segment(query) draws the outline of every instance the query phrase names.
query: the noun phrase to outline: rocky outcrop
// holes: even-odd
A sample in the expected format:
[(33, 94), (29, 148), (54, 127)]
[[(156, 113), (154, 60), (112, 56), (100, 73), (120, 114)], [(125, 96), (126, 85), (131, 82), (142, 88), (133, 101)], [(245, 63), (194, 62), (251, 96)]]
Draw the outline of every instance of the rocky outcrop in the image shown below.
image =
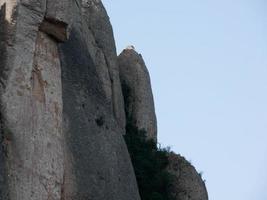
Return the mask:
[[(143, 129), (147, 132), (147, 138), (157, 140), (156, 129), (156, 119), (153, 98), (149, 74), (141, 55), (136, 52), (133, 46), (129, 46), (118, 56), (120, 71), (120, 75), (124, 98), (125, 100), (125, 108), (127, 123), (135, 127), (140, 130)], [(201, 177), (193, 166), (184, 158), (174, 153), (169, 153), (169, 160), (168, 171), (174, 176), (173, 181), (169, 189), (170, 194), (176, 200), (208, 200), (208, 196), (205, 185)]]
[(133, 47), (128, 47), (119, 55), (118, 59), (120, 72), (120, 76), (123, 93), (125, 104), (125, 110), (127, 122), (136, 127), (140, 130), (145, 130), (148, 138), (151, 139), (157, 140), (157, 124), (155, 112), (154, 103), (151, 85), (149, 73), (147, 69), (143, 59), (141, 55), (136, 52)]
[[(105, 9), (100, 0), (0, 0), (0, 181), (0, 200), (86, 200), (140, 200), (137, 184), (130, 158), (123, 137), (127, 123), (133, 126), (146, 131), (148, 138), (157, 140), (156, 118), (149, 74), (141, 55), (136, 52), (133, 47), (127, 48), (117, 57), (112, 27)], [(194, 168), (180, 156), (170, 154), (170, 165), (168, 169), (176, 177), (169, 191), (179, 200), (207, 200), (207, 193), (204, 184)]]
[[(116, 69), (116, 51), (113, 45), (114, 41), (107, 15), (100, 1), (24, 0), (19, 1), (13, 0), (4, 1), (0, 0), (1, 11), (0, 16), (0, 67), (1, 93), (0, 97), (1, 105), (0, 196), (0, 200), (22, 200), (39, 199), (68, 200), (72, 199), (79, 200), (89, 199), (96, 200), (112, 199), (127, 200), (139, 200), (138, 189), (128, 153), (122, 136), (124, 131), (124, 115), (119, 113), (123, 111), (122, 106), (123, 100), (120, 94), (119, 78)], [(109, 29), (108, 36), (97, 38), (98, 33), (93, 31), (104, 31)], [(96, 9), (93, 18), (88, 20), (89, 13)], [(100, 27), (93, 27), (94, 22), (100, 24)], [(94, 7), (94, 2), (101, 7)]]
[(124, 129), (126, 122), (124, 109), (124, 103), (123, 99), (121, 86), (120, 82), (119, 71), (117, 60), (117, 56), (115, 42), (112, 27), (110, 23), (109, 18), (105, 9), (101, 1), (99, 0), (83, 0), (82, 2), (83, 18), (85, 21), (94, 38), (97, 53), (96, 57), (97, 69), (99, 72), (100, 78), (104, 84), (104, 88), (108, 96), (112, 102), (112, 111), (115, 117), (118, 122), (118, 125)]
[(44, 1), (6, 1), (2, 8), (3, 16), (1, 26), (4, 24), (4, 29), (1, 36), (1, 51), (3, 51), (4, 59), (0, 61), (1, 75), (1, 131), (3, 151), (3, 169), (5, 174), (1, 172), (5, 178), (4, 189), (0, 188), (2, 199), (60, 199), (61, 189), (63, 182), (64, 164), (62, 124), (62, 102), (61, 73), (59, 56), (57, 46), (57, 42), (50, 37), (44, 32), (39, 30), (40, 25), (44, 20), (46, 12), (46, 7)]
[(169, 156), (169, 163), (168, 170), (173, 176), (174, 174), (174, 179), (172, 185), (171, 185), (169, 190), (171, 194), (171, 196), (173, 196), (175, 200), (208, 200), (208, 195), (204, 181), (202, 179), (201, 174), (197, 173), (196, 169), (183, 157), (179, 155), (173, 154), (175, 153), (170, 153)]
[[(136, 182), (127, 149), (122, 136), (124, 131), (118, 122), (118, 118), (114, 114), (114, 93), (112, 80), (109, 72), (111, 69), (107, 61), (111, 56), (107, 54), (105, 48), (111, 48), (107, 43), (99, 44), (104, 40), (112, 39), (109, 43), (113, 44), (113, 36), (98, 38), (94, 36), (96, 29), (90, 24), (98, 23), (98, 31), (104, 32), (109, 29), (110, 25), (105, 15), (105, 20), (101, 19), (106, 13), (102, 6), (98, 7), (93, 3), (96, 2), (100, 5), (101, 1), (83, 1), (82, 4), (73, 5), (71, 12), (73, 16), (70, 32), (69, 40), (59, 45), (62, 71), (63, 102), (64, 131), (66, 139), (66, 147), (70, 153), (66, 157), (66, 165), (64, 188), (63, 195), (65, 199), (73, 199), (81, 200), (85, 199), (104, 200), (108, 199), (113, 200), (138, 200), (139, 196)], [(101, 12), (95, 16), (90, 17), (90, 13)], [(97, 20), (93, 23), (89, 20)], [(82, 9), (82, 15), (79, 14)]]

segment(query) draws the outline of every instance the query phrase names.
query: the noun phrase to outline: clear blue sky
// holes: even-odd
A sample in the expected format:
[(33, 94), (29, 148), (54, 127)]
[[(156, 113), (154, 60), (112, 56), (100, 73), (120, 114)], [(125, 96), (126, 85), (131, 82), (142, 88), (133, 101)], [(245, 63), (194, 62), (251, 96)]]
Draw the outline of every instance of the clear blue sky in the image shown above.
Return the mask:
[(159, 140), (162, 144), (171, 146), (174, 151), (183, 155), (194, 164), (199, 171), (203, 171), (209, 194), (210, 200), (267, 200), (267, 0), (168, 0), (164, 1), (140, 0), (103, 0), (112, 22), (116, 40), (118, 53), (129, 44), (133, 44), (139, 52), (143, 55), (151, 76), (158, 120)]

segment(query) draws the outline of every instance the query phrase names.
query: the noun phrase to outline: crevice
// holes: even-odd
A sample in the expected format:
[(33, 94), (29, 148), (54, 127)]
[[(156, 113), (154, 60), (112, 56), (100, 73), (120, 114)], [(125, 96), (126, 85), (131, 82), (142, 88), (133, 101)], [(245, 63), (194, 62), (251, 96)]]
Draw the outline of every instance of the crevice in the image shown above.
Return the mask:
[(7, 57), (7, 46), (9, 46), (7, 40), (8, 42), (7, 33), (8, 22), (5, 18), (6, 14), (6, 3), (5, 3), (1, 6), (0, 11), (0, 87), (1, 85), (0, 90), (4, 90), (5, 86), (5, 80), (7, 80), (7, 71), (6, 67)]
[(67, 33), (68, 24), (62, 21), (57, 20), (52, 18), (44, 18), (44, 19), (39, 28), (39, 30), (49, 35), (54, 38), (57, 42), (64, 42), (68, 40), (68, 31)]
[(65, 173), (64, 171), (63, 178), (63, 183), (61, 185), (61, 189), (60, 200), (65, 200)]
[(104, 57), (108, 72), (111, 85), (112, 97), (111, 95), (112, 99), (112, 109), (113, 115), (117, 121), (117, 119), (118, 119), (116, 107), (115, 91), (115, 89), (113, 77), (111, 72), (111, 68), (110, 70), (111, 66), (109, 64), (108, 59), (105, 54), (102, 48), (98, 46), (101, 50), (103, 53)]
[[(44, 103), (45, 105), (45, 90), (44, 92), (45, 83), (42, 77), (42, 75), (41, 71), (36, 64), (34, 64), (32, 72), (32, 94), (35, 99), (41, 103)], [(36, 58), (36, 56), (35, 55), (34, 58), (34, 62)], [(38, 43), (38, 39), (36, 42)]]
[(4, 130), (4, 122), (2, 114), (2, 109), (1, 107), (0, 120), (0, 200), (10, 199), (7, 197), (9, 196), (9, 192), (7, 184), (8, 177), (7, 176), (7, 171), (6, 164), (7, 160), (6, 159), (8, 155), (8, 151), (6, 142), (7, 142), (5, 137)]
[(95, 120), (96, 124), (100, 127), (102, 127), (104, 125), (105, 121), (103, 116), (101, 116), (96, 119)]
[(78, 0), (74, 0), (77, 7), (80, 8), (81, 8), (80, 2)]

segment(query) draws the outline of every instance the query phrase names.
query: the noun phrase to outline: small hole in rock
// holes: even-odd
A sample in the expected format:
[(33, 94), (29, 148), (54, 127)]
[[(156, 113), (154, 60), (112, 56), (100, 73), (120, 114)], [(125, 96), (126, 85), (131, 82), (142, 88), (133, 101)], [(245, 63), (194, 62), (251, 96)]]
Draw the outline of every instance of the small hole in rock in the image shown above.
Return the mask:
[(100, 127), (103, 126), (104, 122), (104, 119), (102, 115), (101, 117), (100, 117), (95, 120), (96, 124)]

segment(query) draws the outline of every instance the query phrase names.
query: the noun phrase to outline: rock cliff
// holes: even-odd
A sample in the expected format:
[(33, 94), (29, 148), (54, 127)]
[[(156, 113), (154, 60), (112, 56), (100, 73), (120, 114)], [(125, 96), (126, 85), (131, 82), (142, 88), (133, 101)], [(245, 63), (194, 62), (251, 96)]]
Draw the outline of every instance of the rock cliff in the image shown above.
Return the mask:
[(111, 27), (106, 13), (100, 1), (24, 0), (19, 1), (11, 0), (5, 1), (1, 0), (1, 39), (1, 58), (0, 62), (1, 74), (1, 118), (0, 187), (0, 199), (5, 200), (53, 199), (76, 200), (92, 199), (96, 200), (113, 199), (138, 200), (139, 196), (136, 182), (127, 149), (122, 136), (124, 132), (125, 121), (123, 101), (120, 85), (115, 45)]
[(157, 140), (157, 124), (152, 91), (149, 73), (147, 69), (144, 61), (141, 55), (136, 52), (133, 47), (130, 46), (124, 50), (118, 57), (119, 66), (121, 83), (123, 91), (125, 106), (125, 110), (127, 122), (141, 130), (141, 129), (145, 130), (149, 139)]
[[(141, 55), (131, 48), (126, 49), (117, 57), (112, 27), (105, 9), (100, 0), (0, 0), (0, 143), (0, 200), (103, 200), (140, 200), (137, 184), (130, 158), (123, 137), (127, 123), (131, 124), (145, 130), (148, 138), (157, 140), (156, 118), (149, 74)], [(178, 172), (174, 167), (179, 161), (172, 159), (170, 169), (177, 175), (184, 170), (186, 175), (182, 176), (178, 175), (171, 191), (175, 192), (182, 188), (192, 194), (190, 200), (206, 200), (207, 198), (203, 192), (205, 188), (196, 176), (194, 169), (187, 166)], [(193, 177), (194, 182), (185, 181)], [(189, 198), (178, 196), (184, 200)]]
[[(123, 92), (125, 103), (125, 110), (127, 122), (132, 126), (145, 131), (147, 139), (152, 139), (157, 142), (157, 137), (156, 133), (157, 128), (155, 111), (151, 86), (149, 74), (143, 59), (141, 55), (136, 52), (133, 46), (128, 46), (118, 57), (119, 66), (120, 72), (120, 76)], [(208, 200), (208, 195), (205, 184), (200, 175), (192, 165), (183, 157), (172, 152), (170, 152), (168, 156), (169, 160), (169, 164), (167, 168), (168, 172), (173, 175), (173, 181), (169, 189), (172, 197), (176, 200)]]

